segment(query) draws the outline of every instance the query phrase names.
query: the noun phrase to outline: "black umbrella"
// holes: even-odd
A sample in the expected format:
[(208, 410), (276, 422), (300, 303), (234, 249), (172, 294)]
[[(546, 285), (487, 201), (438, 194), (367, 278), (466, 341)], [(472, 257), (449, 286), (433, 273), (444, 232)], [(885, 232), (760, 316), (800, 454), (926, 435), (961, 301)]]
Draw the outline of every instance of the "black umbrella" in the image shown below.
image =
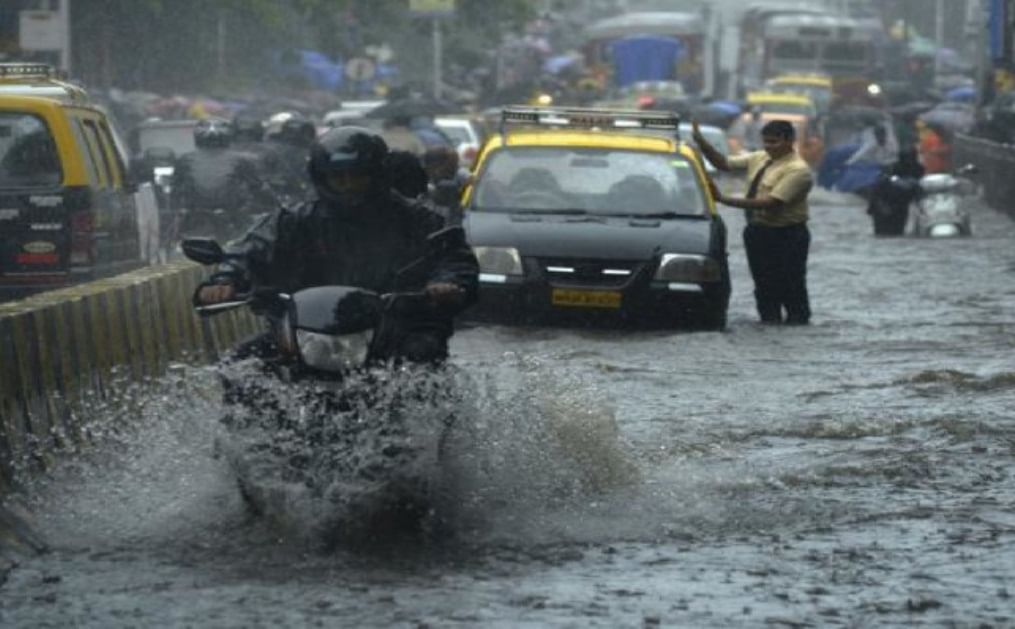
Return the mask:
[(420, 117), (432, 117), (449, 114), (456, 112), (456, 108), (452, 103), (431, 98), (408, 98), (390, 101), (366, 113), (366, 118), (377, 119), (390, 119), (403, 118), (410, 119)]
[(937, 104), (929, 101), (916, 101), (895, 106), (889, 109), (891, 114), (901, 117), (914, 117), (933, 109)]

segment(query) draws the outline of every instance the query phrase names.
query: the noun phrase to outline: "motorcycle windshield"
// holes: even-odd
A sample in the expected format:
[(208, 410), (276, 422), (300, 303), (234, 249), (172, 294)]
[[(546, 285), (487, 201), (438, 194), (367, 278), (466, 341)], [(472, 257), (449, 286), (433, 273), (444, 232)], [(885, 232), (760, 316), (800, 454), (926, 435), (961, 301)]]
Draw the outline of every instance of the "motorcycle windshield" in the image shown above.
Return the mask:
[(380, 296), (373, 292), (355, 287), (339, 286), (325, 286), (301, 290), (292, 295), (291, 312), (297, 329), (328, 335), (339, 335), (356, 333), (373, 329), (379, 321), (382, 305)]

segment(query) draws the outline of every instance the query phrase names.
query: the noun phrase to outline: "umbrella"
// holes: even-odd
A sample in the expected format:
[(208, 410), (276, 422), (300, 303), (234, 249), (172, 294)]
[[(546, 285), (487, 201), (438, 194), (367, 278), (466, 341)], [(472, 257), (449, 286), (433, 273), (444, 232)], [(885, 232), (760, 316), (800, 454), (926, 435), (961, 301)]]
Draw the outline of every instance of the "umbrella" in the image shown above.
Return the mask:
[(720, 113), (732, 116), (738, 116), (744, 111), (740, 104), (732, 101), (718, 100), (720, 101), (714, 101), (708, 104), (706, 107)]
[(920, 115), (918, 119), (930, 126), (939, 127), (950, 132), (964, 132), (970, 130), (975, 122), (975, 112), (971, 106), (960, 103), (944, 103)]
[(893, 107), (889, 110), (892, 115), (904, 118), (916, 116), (924, 113), (934, 108), (937, 104), (927, 101), (914, 101)]
[(555, 75), (560, 73), (568, 68), (581, 65), (584, 59), (580, 54), (570, 53), (551, 57), (544, 62), (542, 68), (544, 72)]
[(455, 106), (448, 102), (431, 98), (408, 98), (390, 101), (366, 113), (366, 118), (377, 119), (392, 119), (396, 118), (409, 119), (420, 117), (430, 118), (455, 112)]
[(976, 88), (972, 86), (959, 86), (948, 91), (945, 95), (945, 99), (952, 102), (963, 103), (971, 103), (975, 101), (976, 97)]

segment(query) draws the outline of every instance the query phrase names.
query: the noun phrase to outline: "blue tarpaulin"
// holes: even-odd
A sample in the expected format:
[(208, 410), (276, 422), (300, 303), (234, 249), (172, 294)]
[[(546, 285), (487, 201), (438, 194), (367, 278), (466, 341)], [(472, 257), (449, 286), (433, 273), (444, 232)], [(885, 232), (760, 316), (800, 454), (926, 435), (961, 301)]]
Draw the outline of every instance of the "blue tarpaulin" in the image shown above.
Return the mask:
[(677, 63), (684, 50), (684, 45), (679, 39), (668, 37), (641, 35), (616, 40), (611, 45), (610, 50), (615, 70), (615, 82), (617, 86), (622, 87), (638, 81), (648, 81), (669, 80), (675, 78)]
[(343, 65), (333, 60), (326, 55), (318, 51), (302, 50), (290, 50), (277, 54), (276, 61), (278, 71), (283, 74), (300, 76), (307, 79), (315, 88), (332, 91), (342, 88), (344, 81)]

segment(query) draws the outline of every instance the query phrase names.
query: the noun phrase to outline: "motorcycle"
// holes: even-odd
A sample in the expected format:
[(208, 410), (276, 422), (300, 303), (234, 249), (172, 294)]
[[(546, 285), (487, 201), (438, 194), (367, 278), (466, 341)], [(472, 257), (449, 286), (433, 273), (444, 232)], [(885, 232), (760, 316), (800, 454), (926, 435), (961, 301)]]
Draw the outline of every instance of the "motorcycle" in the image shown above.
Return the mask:
[[(218, 448), (236, 474), (241, 495), (252, 511), (286, 525), (301, 523), (329, 539), (416, 529), (436, 512), (442, 470), (441, 458), (454, 425), (457, 387), (448, 385), (454, 370), (427, 359), (425, 338), (432, 307), (426, 293), (410, 291), (381, 294), (353, 286), (321, 286), (285, 293), (266, 287), (227, 302), (195, 308), (204, 317), (247, 305), (267, 317), (270, 331), (266, 338), (246, 345), (252, 361), (239, 361), (236, 374), (222, 373), (227, 413), (222, 421), (226, 433)], [(231, 258), (213, 239), (186, 239), (181, 246), (187, 257), (202, 264), (218, 264)], [(416, 267), (447, 246), (460, 246), (465, 234), (460, 227), (449, 227), (429, 237), (426, 255), (398, 273), (410, 277)]]
[(956, 174), (939, 173), (924, 176), (919, 182), (920, 195), (916, 203), (913, 232), (917, 236), (938, 238), (940, 237), (971, 236), (971, 216), (963, 201), (975, 193), (975, 185), (966, 177), (976, 173), (976, 168), (970, 164), (958, 170)]

